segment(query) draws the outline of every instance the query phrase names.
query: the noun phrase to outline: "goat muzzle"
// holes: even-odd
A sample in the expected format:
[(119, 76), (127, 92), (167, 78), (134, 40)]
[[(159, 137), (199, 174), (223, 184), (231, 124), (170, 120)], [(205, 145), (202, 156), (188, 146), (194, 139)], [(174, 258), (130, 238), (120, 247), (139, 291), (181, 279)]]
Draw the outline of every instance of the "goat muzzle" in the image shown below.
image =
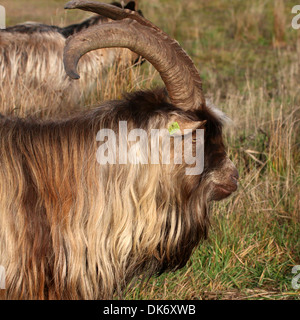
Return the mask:
[(229, 196), (238, 189), (238, 182), (239, 176), (238, 172), (236, 168), (230, 160), (228, 160), (225, 165), (222, 169), (226, 172), (218, 181), (214, 181), (214, 186), (213, 190), (212, 199), (218, 201), (228, 197)]

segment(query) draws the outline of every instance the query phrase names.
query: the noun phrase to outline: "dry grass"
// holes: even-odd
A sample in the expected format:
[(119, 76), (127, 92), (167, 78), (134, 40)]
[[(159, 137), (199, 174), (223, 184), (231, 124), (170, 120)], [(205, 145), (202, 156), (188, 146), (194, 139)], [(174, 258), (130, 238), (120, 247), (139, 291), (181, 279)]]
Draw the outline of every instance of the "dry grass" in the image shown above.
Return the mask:
[[(180, 271), (152, 279), (145, 285), (136, 284), (127, 291), (126, 299), (299, 299), (299, 293), (291, 287), (291, 268), (300, 262), (300, 195), (299, 191), (300, 179), (299, 131), (300, 97), (299, 81), (300, 71), (300, 31), (293, 30), (290, 26), (292, 1), (269, 0), (259, 1), (194, 0), (186, 1), (154, 0), (141, 2), (140, 6), (146, 16), (177, 39), (193, 58), (204, 80), (206, 94), (233, 119), (233, 126), (225, 131), (230, 156), (239, 169), (241, 178), (239, 191), (229, 199), (213, 204), (212, 228), (209, 240), (201, 244), (195, 251), (189, 264)], [(105, 79), (99, 80), (97, 92), (86, 99), (85, 105), (92, 105), (103, 100), (121, 97), (122, 93), (160, 84), (161, 80), (153, 68), (146, 63), (142, 67), (123, 70), (111, 70)], [(53, 22), (59, 24), (73, 21), (86, 14), (80, 13), (63, 13), (61, 0), (52, 2), (19, 0), (1, 2), (6, 8), (11, 23), (27, 20), (37, 20), (46, 23)]]

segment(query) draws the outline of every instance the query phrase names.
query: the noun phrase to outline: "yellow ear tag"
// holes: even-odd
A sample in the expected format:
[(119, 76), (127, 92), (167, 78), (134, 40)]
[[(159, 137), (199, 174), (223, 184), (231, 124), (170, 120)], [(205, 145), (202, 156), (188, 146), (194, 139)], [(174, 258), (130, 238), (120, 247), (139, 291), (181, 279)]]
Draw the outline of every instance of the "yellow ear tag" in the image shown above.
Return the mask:
[(175, 133), (179, 130), (180, 130), (180, 128), (178, 122), (174, 122), (169, 126), (168, 130), (170, 134), (171, 135)]

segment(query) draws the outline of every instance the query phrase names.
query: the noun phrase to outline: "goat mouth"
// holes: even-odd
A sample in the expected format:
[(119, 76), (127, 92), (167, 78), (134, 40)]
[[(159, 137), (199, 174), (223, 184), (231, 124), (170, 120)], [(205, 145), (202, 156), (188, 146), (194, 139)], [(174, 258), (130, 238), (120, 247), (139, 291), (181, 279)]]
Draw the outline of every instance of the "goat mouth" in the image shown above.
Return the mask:
[(213, 193), (212, 200), (217, 200), (215, 201), (221, 200), (228, 197), (229, 196), (234, 192), (236, 191), (238, 186), (236, 182), (235, 184), (226, 185), (216, 184), (214, 187)]

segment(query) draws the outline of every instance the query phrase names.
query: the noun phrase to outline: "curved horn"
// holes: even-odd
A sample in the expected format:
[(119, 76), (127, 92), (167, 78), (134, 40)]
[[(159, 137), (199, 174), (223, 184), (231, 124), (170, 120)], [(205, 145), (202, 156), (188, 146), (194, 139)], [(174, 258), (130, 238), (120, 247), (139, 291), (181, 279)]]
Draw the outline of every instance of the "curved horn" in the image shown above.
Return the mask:
[(64, 61), (66, 72), (71, 78), (78, 79), (79, 77), (76, 70), (79, 59), (86, 53), (90, 51), (102, 48), (115, 47), (125, 47), (144, 57), (154, 66), (159, 73), (166, 86), (171, 102), (178, 107), (185, 110), (193, 110), (200, 109), (205, 107), (205, 101), (202, 90), (202, 83), (198, 72), (190, 58), (177, 42), (171, 38), (157, 27), (147, 20), (130, 10), (125, 10), (106, 4), (101, 4), (94, 2), (75, 0), (67, 4), (66, 8), (75, 7), (84, 8), (84, 10), (93, 11), (119, 21), (95, 26), (85, 30), (67, 39), (64, 55)]

